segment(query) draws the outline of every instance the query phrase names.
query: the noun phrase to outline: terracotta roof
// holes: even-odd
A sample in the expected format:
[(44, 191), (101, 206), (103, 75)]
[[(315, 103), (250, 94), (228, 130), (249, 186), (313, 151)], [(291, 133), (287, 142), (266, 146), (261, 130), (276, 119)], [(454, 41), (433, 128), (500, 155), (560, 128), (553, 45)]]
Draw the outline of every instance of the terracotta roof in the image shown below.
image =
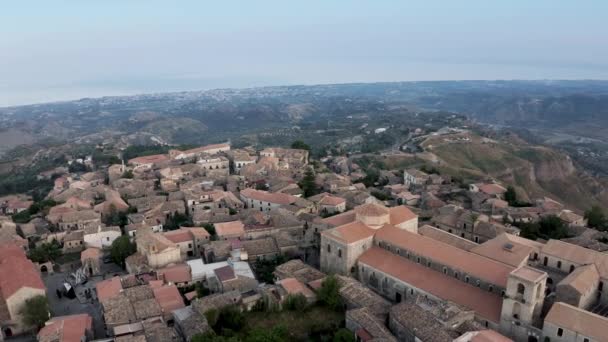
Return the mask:
[(203, 239), (211, 237), (210, 236), (210, 235), (205, 228), (201, 227), (180, 227), (180, 229), (182, 229), (189, 230), (195, 238)]
[(428, 225), (424, 225), (417, 228), (420, 235), (426, 236), (433, 239), (453, 246), (461, 249), (469, 251), (473, 248), (478, 246), (478, 244), (474, 242), (453, 234), (447, 232), (441, 229)]
[(455, 340), (455, 342), (512, 342), (514, 341), (493, 330), (487, 329), (489, 330), (474, 331), (470, 331)]
[(294, 278), (285, 278), (279, 282), (281, 286), (285, 289), (288, 294), (301, 294), (308, 298), (314, 297), (314, 293), (303, 283)]
[(137, 157), (129, 160), (128, 163), (131, 164), (148, 164), (161, 163), (169, 160), (169, 156), (162, 154), (156, 154), (158, 155), (153, 155)]
[(343, 242), (348, 244), (352, 243), (368, 238), (372, 237), (376, 231), (370, 228), (364, 224), (360, 222), (356, 221), (356, 222), (349, 223), (335, 228), (323, 231), (321, 234), (329, 238)]
[(115, 277), (101, 281), (96, 284), (97, 296), (100, 302), (113, 298), (119, 295), (122, 289), (122, 285), (119, 277)]
[(543, 271), (536, 269), (526, 265), (523, 265), (512, 272), (511, 275), (530, 282), (537, 282), (543, 278), (547, 277), (547, 273)]
[(244, 228), (244, 224), (239, 220), (236, 221), (217, 223), (214, 224), (215, 229), (218, 236), (240, 236), (245, 233)]
[(417, 218), (417, 215), (414, 213), (408, 208), (404, 206), (395, 206), (397, 207), (393, 207), (389, 208), (390, 216), (390, 223), (393, 225), (397, 225), (404, 222)]
[(488, 184), (483, 184), (478, 186), (479, 190), (480, 191), (489, 195), (499, 195), (504, 193), (507, 189), (502, 186), (498, 184), (492, 183)]
[(45, 286), (35, 265), (27, 258), (23, 249), (16, 245), (9, 243), (0, 246), (0, 296), (6, 300), (22, 288), (27, 287), (37, 289), (46, 290)]
[(591, 264), (595, 264), (599, 273), (602, 278), (608, 278), (608, 254), (605, 254), (572, 244), (557, 240), (551, 239), (543, 247), (541, 251), (544, 254), (550, 255), (576, 263), (580, 265)]
[(382, 216), (390, 214), (390, 210), (387, 208), (381, 205), (374, 203), (368, 203), (356, 207), (354, 210), (357, 215), (366, 216)]
[(191, 241), (194, 239), (193, 238), (189, 230), (183, 229), (176, 229), (178, 230), (169, 231), (162, 234), (166, 237), (166, 238), (174, 243), (178, 243)]
[(569, 286), (573, 288), (577, 291), (582, 294), (587, 293), (588, 289), (595, 286), (599, 283), (600, 279), (597, 269), (594, 264), (589, 265), (581, 266), (577, 268), (565, 278), (557, 284), (560, 286)]
[(322, 205), (335, 206), (345, 203), (347, 201), (343, 198), (329, 195), (328, 196), (324, 196), (318, 203)]
[(228, 143), (221, 143), (217, 144), (212, 144), (191, 149), (183, 151), (183, 153), (187, 154), (194, 153), (203, 153), (207, 151), (212, 150), (226, 148), (230, 148), (230, 144)]
[(517, 267), (525, 263), (528, 259), (529, 255), (535, 252), (539, 253), (543, 245), (542, 243), (530, 240), (507, 233), (503, 233), (493, 239), (487, 241), (474, 248), (470, 249), (470, 252), (516, 267)]
[(85, 313), (86, 314), (80, 314), (65, 316), (55, 317), (46, 322), (44, 327), (38, 332), (38, 341), (43, 342), (81, 342), (84, 336), (86, 340), (86, 330), (92, 331), (92, 320), (91, 316)]
[(502, 304), (502, 298), (498, 295), (465, 283), (452, 277), (443, 274), (377, 247), (373, 247), (364, 252), (358, 261), (359, 263), (375, 269), (396, 278), (443, 300), (447, 300), (474, 310), (478, 315), (490, 321), (497, 323), (500, 321), (500, 316)]
[(356, 220), (356, 216), (355, 211), (351, 210), (346, 212), (326, 218), (322, 219), (321, 223), (322, 222), (333, 226), (339, 226), (344, 225), (348, 223), (354, 222)]
[(282, 193), (272, 193), (265, 191), (248, 188), (240, 191), (241, 195), (247, 198), (261, 201), (284, 205), (290, 204), (296, 202), (298, 198), (294, 196)]
[(574, 331), (591, 339), (592, 340), (605, 341), (608, 334), (608, 318), (603, 317), (587, 311), (562, 302), (556, 302), (551, 308), (545, 319), (545, 323), (550, 323), (567, 330)]
[(167, 283), (175, 283), (173, 284), (179, 283), (190, 282), (192, 279), (190, 268), (187, 264), (178, 264), (170, 266), (158, 270), (157, 274), (159, 279), (163, 279)]
[(154, 296), (164, 313), (170, 313), (174, 310), (179, 309), (185, 307), (183, 300), (179, 291), (175, 285), (171, 285), (169, 286), (165, 286), (153, 288)]
[(377, 231), (375, 236), (376, 240), (385, 242), (398, 247), (409, 250), (416, 254), (424, 256), (436, 262), (469, 274), (496, 285), (506, 288), (507, 280), (509, 274), (514, 268), (505, 264), (477, 255), (447, 244), (434, 240), (430, 238), (388, 225), (386, 225)]

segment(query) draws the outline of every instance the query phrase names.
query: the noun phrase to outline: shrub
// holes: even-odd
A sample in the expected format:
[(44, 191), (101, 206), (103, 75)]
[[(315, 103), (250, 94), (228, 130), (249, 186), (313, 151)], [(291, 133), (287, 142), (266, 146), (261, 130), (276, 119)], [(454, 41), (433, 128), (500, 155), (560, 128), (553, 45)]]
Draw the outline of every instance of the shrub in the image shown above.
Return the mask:
[(307, 308), (308, 304), (306, 297), (302, 294), (300, 293), (294, 295), (292, 294), (288, 295), (283, 305), (286, 310), (293, 311), (303, 311)]

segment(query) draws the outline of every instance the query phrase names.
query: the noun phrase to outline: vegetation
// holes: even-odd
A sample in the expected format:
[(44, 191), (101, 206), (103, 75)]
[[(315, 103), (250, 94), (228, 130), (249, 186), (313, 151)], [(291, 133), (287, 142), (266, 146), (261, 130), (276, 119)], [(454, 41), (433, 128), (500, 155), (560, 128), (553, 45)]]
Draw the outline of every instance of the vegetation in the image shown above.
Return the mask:
[(258, 279), (261, 282), (272, 284), (274, 283), (274, 276), (273, 272), (278, 265), (282, 264), (287, 261), (285, 257), (280, 255), (271, 260), (256, 260), (254, 267), (255, 272)]
[(24, 306), (21, 308), (19, 313), (22, 315), (25, 325), (32, 327), (36, 327), (38, 329), (43, 326), (46, 321), (50, 318), (48, 301), (46, 296), (39, 295), (26, 300)]
[(159, 154), (164, 154), (168, 152), (172, 147), (168, 146), (154, 145), (131, 145), (126, 148), (123, 152), (123, 159), (126, 161), (137, 157), (144, 156)]
[(202, 223), (202, 228), (203, 228), (211, 235), (211, 239), (214, 240), (216, 239), (217, 235), (217, 233), (214, 224), (210, 223), (204, 223), (203, 225)]
[(592, 206), (589, 210), (585, 211), (584, 217), (588, 222), (588, 226), (596, 229), (602, 231), (608, 231), (608, 219), (601, 208), (598, 206)]
[(344, 328), (340, 328), (335, 334), (332, 340), (332, 342), (355, 342), (355, 339), (352, 332)]
[(70, 173), (75, 173), (88, 172), (92, 170), (84, 164), (74, 161), (69, 165), (68, 169)]
[(305, 143), (301, 140), (296, 140), (291, 144), (291, 148), (296, 149), (301, 149), (310, 151), (311, 149), (311, 147), (307, 144)]
[(28, 258), (34, 262), (40, 263), (44, 263), (50, 261), (55, 261), (61, 256), (62, 252), (61, 245), (55, 240), (51, 241), (53, 242), (48, 243), (44, 243), (32, 249), (28, 253)]
[(113, 204), (110, 206), (110, 210), (109, 213), (103, 216), (103, 222), (108, 226), (118, 226), (123, 227), (128, 224), (128, 219), (127, 214), (126, 212), (118, 211), (114, 205)]
[(192, 227), (193, 225), (192, 219), (189, 215), (176, 212), (175, 213), (168, 215), (170, 216), (166, 219), (166, 223), (162, 226), (166, 229), (169, 230), (174, 230), (178, 229), (183, 226), (188, 227)]
[(121, 178), (129, 179), (133, 179), (134, 178), (134, 174), (132, 170), (127, 170), (122, 174)]
[(17, 223), (25, 223), (29, 222), (32, 218), (32, 216), (53, 206), (57, 204), (54, 200), (50, 199), (51, 200), (41, 200), (43, 201), (33, 203), (29, 208), (16, 214), (12, 215), (13, 221)]
[(318, 299), (320, 303), (335, 311), (343, 311), (343, 305), (342, 300), (339, 293), (340, 288), (340, 284), (337, 277), (334, 275), (330, 275), (324, 279), (318, 292)]
[(377, 199), (381, 201), (386, 201), (392, 199), (392, 197), (388, 194), (382, 191), (376, 190), (375, 189), (371, 191), (371, 195), (375, 197)]
[(133, 254), (137, 251), (135, 243), (131, 242), (131, 241), (128, 235), (123, 235), (112, 242), (110, 255), (112, 259), (115, 263), (124, 267), (126, 258)]
[(310, 167), (309, 166), (305, 172), (303, 179), (298, 184), (304, 193), (304, 197), (308, 197), (316, 195), (318, 191), (317, 185), (315, 179), (315, 175), (314, 170)]
[(292, 295), (293, 294), (288, 295), (283, 304), (283, 305), (286, 310), (293, 311), (301, 311), (299, 312), (306, 310), (307, 306), (308, 306), (308, 302), (306, 298), (303, 294), (299, 293), (298, 294)]
[(95, 163), (97, 166), (101, 165), (105, 165), (120, 164), (121, 160), (116, 155), (112, 155), (104, 154), (102, 150), (96, 149), (92, 154), (92, 158)]
[(563, 221), (554, 215), (542, 217), (538, 222), (526, 223), (514, 223), (521, 229), (521, 236), (527, 238), (534, 240), (539, 238), (546, 239), (561, 239), (569, 237), (567, 228)]
[(525, 202), (523, 202), (518, 199), (517, 194), (514, 187), (512, 186), (508, 186), (506, 191), (504, 194), (504, 200), (508, 202), (510, 206), (515, 207), (526, 207), (531, 206), (531, 203)]

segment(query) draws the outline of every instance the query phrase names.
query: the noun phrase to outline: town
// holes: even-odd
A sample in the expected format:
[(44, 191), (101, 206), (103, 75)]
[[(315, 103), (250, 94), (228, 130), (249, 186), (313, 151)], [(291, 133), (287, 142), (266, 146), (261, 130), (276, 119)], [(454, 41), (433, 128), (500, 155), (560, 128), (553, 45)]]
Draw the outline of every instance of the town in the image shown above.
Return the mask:
[[(598, 225), (599, 208), (583, 215), (548, 197), (522, 201), (513, 187), (490, 178), (469, 184), (429, 166), (372, 172), (345, 156), (331, 154), (317, 160), (311, 158), (308, 145), (298, 140), (288, 147), (234, 148), (228, 142), (187, 149), (170, 149), (166, 154), (144, 154), (106, 166), (91, 156), (70, 159), (67, 164), (38, 175), (53, 181), (53, 189), (41, 199), (20, 193), (0, 198), (0, 341), (31, 338), (43, 342), (68, 341), (434, 341), (580, 341), (608, 341), (608, 236)], [(458, 136), (443, 141), (456, 144), (469, 141)]]

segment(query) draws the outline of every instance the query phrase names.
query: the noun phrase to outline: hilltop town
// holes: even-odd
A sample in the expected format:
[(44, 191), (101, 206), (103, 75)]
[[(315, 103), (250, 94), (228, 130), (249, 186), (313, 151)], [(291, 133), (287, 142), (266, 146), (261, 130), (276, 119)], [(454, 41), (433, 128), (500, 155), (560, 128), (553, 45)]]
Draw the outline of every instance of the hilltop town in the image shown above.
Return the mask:
[[(290, 146), (233, 148), (229, 142), (190, 148), (167, 148), (163, 154), (142, 153), (127, 159), (97, 160), (95, 156), (74, 159), (37, 176), (54, 184), (44, 197), (18, 193), (0, 198), (0, 339), (34, 335), (40, 341), (283, 341), (372, 341), (608, 341), (608, 232), (608, 222), (599, 207), (583, 214), (551, 197), (525, 198), (512, 185), (488, 176), (472, 183), (446, 173), (431, 154), (421, 154), (429, 162), (419, 167), (373, 169), (371, 156), (356, 158), (335, 152), (313, 159), (308, 145), (298, 140)], [(438, 144), (491, 144), (493, 140), (451, 130), (435, 140), (425, 140), (425, 149), (439, 148)]]

